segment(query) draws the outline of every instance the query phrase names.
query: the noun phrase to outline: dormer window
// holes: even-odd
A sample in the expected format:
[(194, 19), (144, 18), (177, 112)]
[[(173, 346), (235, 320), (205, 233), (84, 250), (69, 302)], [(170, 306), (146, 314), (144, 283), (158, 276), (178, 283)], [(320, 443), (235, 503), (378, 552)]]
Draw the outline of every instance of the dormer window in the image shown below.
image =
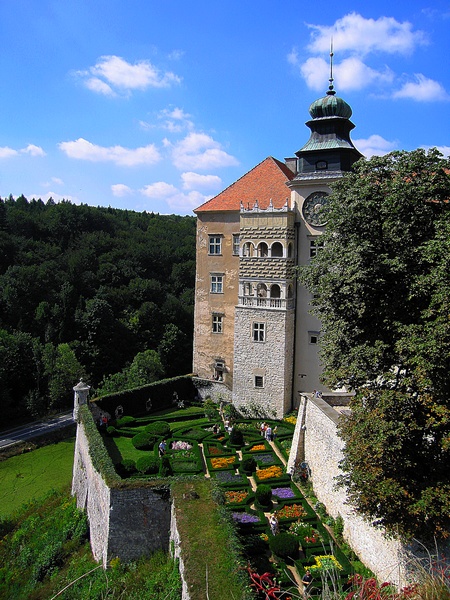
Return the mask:
[(315, 166), (316, 168), (316, 170), (327, 170), (328, 168), (328, 162), (324, 160), (320, 160), (318, 161), (317, 161)]

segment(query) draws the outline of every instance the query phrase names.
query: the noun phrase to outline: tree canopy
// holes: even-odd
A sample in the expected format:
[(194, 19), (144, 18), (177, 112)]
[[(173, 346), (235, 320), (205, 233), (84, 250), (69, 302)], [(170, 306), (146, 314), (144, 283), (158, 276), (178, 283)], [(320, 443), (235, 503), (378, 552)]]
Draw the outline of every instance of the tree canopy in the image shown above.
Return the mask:
[(345, 387), (356, 392), (351, 404), (351, 416), (342, 420), (339, 432), (346, 444), (341, 483), (347, 486), (349, 498), (359, 512), (376, 521), (392, 533), (419, 536), (448, 535), (450, 529), (450, 301), (450, 162), (435, 150), (396, 153), (357, 162), (353, 171), (334, 184), (328, 207), (326, 230), (323, 235), (324, 247), (300, 273), (300, 278), (313, 295), (312, 310), (322, 321), (321, 352), (324, 369), (324, 382), (330, 387)]
[[(165, 376), (191, 372), (195, 261), (195, 218), (77, 205), (64, 201), (59, 203), (10, 197), (0, 200), (0, 357), (0, 385), (2, 389), (0, 407), (5, 422), (16, 416), (42, 413), (51, 408), (60, 408), (72, 402), (72, 387), (83, 374), (95, 390), (103, 378), (130, 368), (136, 355), (150, 351), (155, 352), (153, 373), (160, 373), (163, 362)], [(168, 337), (167, 330), (169, 326), (177, 333)]]

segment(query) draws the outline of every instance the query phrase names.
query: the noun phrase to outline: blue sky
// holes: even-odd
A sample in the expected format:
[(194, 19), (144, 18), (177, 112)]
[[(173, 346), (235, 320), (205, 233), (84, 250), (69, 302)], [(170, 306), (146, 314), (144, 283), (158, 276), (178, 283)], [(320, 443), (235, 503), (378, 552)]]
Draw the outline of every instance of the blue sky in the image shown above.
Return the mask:
[(272, 0), (183, 0), (1, 0), (0, 7), (1, 50), (0, 55), (0, 195), (68, 199), (72, 202), (185, 215), (226, 187), (269, 155), (281, 160), (294, 154), (308, 140), (308, 106), (328, 90), (330, 37), (334, 44), (334, 82), (337, 93), (353, 107), (353, 139), (359, 150), (368, 156), (394, 150), (436, 146), (447, 155), (450, 151), (450, 1), (439, 0), (324, 2), (276, 2)]

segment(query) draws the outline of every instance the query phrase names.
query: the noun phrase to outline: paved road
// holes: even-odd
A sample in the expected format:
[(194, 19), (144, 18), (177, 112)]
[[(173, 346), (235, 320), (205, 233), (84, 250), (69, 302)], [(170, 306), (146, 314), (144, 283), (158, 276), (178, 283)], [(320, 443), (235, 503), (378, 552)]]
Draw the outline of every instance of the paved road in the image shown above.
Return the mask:
[(72, 410), (65, 413), (62, 413), (46, 421), (41, 421), (32, 423), (19, 427), (13, 429), (0, 432), (0, 448), (5, 448), (17, 443), (25, 441), (70, 425), (73, 421)]

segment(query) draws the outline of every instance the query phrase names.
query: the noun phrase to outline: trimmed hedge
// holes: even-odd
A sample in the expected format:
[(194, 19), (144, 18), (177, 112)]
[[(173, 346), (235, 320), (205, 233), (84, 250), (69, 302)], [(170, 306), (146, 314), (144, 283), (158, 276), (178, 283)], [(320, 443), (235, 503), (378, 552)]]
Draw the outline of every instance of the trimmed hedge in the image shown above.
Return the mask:
[(159, 462), (158, 458), (150, 454), (148, 455), (139, 457), (136, 462), (136, 468), (140, 473), (147, 474), (156, 474), (159, 469)]
[(254, 472), (256, 469), (256, 461), (254, 457), (246, 454), (247, 455), (243, 455), (243, 458), (241, 462), (240, 469), (240, 470), (246, 474), (250, 474)]
[(162, 421), (156, 421), (148, 424), (144, 429), (146, 433), (150, 433), (156, 436), (164, 437), (169, 435), (171, 430), (169, 423)]
[(158, 437), (151, 433), (147, 432), (142, 432), (135, 435), (131, 440), (134, 447), (139, 450), (152, 450), (158, 438)]
[(298, 554), (299, 549), (299, 545), (296, 537), (290, 534), (282, 532), (274, 536), (269, 536), (269, 546), (273, 554), (283, 559), (290, 557), (295, 559)]

